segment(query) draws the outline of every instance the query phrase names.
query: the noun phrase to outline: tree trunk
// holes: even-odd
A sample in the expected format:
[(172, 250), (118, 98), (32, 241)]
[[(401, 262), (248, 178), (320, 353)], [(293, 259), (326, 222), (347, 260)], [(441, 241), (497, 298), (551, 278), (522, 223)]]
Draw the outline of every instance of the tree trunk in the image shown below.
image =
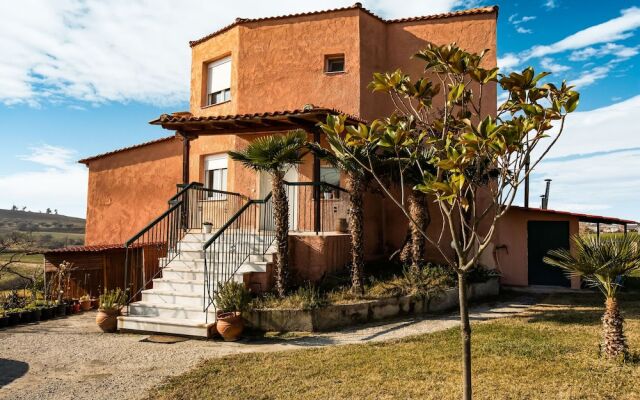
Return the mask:
[(426, 200), (426, 195), (420, 191), (411, 190), (408, 197), (409, 209), (410, 216), (415, 222), (415, 224), (411, 223), (409, 224), (411, 239), (411, 268), (416, 271), (423, 267), (426, 240), (421, 231), (425, 232), (430, 222), (430, 217)]
[(620, 312), (617, 300), (614, 298), (607, 298), (605, 304), (605, 312), (602, 319), (603, 325), (603, 341), (602, 350), (606, 356), (611, 357), (627, 356), (628, 349), (623, 329), (624, 320)]
[(284, 183), (284, 173), (278, 171), (271, 174), (272, 178), (272, 192), (273, 208), (277, 249), (275, 268), (275, 288), (279, 297), (284, 297), (286, 293), (288, 276), (288, 260), (289, 262), (288, 245), (289, 217), (288, 204)]
[(465, 274), (459, 272), (458, 276), (460, 320), (461, 320), (461, 334), (463, 354), (463, 367), (462, 371), (463, 379), (463, 400), (472, 400), (472, 387), (471, 354), (471, 330), (469, 318), (467, 299), (467, 286)]
[(347, 182), (349, 189), (350, 198), (348, 210), (348, 221), (351, 238), (352, 267), (351, 271), (352, 285), (352, 290), (354, 293), (363, 294), (364, 290), (363, 282), (364, 264), (363, 232), (363, 184), (362, 179), (359, 175), (352, 173), (347, 173)]

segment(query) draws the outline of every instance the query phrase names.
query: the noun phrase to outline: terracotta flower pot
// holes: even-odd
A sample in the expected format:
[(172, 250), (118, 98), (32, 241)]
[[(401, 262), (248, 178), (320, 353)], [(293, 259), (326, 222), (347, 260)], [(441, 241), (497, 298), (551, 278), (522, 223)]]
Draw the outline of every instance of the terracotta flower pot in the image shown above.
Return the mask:
[(96, 318), (96, 323), (100, 329), (104, 332), (111, 333), (117, 331), (117, 318), (120, 314), (120, 310), (107, 310), (99, 309)]
[(73, 311), (71, 311), (75, 314), (80, 312), (81, 310), (81, 308), (80, 303), (75, 303), (73, 306)]
[(244, 328), (244, 323), (240, 313), (238, 312), (229, 312), (227, 313), (220, 313), (217, 317), (216, 328), (219, 334), (223, 337), (224, 341), (234, 341), (238, 340)]
[(80, 306), (82, 311), (87, 311), (91, 310), (91, 300), (85, 300), (80, 302)]

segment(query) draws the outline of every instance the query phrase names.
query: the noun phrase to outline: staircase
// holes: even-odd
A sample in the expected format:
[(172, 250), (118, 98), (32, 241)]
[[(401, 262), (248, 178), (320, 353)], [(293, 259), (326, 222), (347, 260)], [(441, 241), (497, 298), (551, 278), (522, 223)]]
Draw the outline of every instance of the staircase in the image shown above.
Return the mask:
[[(239, 235), (230, 228), (216, 238), (216, 260), (223, 260), (218, 263), (217, 268), (211, 268), (211, 263), (207, 273), (208, 281), (205, 277), (205, 253), (203, 249), (206, 243), (211, 240), (214, 234), (206, 234), (197, 229), (191, 229), (178, 241), (175, 249), (159, 260), (160, 265), (165, 265), (160, 275), (152, 280), (152, 288), (141, 291), (141, 300), (130, 304), (128, 315), (118, 317), (118, 330), (152, 332), (201, 337), (209, 337), (216, 320), (215, 305), (210, 306), (210, 296), (207, 292), (206, 281), (213, 282), (233, 280), (243, 282), (245, 273), (266, 273), (269, 265), (272, 261), (276, 248), (269, 243), (264, 243), (264, 236), (256, 233), (245, 233)], [(221, 277), (219, 271), (232, 270), (232, 275)], [(234, 264), (241, 258), (239, 266)]]

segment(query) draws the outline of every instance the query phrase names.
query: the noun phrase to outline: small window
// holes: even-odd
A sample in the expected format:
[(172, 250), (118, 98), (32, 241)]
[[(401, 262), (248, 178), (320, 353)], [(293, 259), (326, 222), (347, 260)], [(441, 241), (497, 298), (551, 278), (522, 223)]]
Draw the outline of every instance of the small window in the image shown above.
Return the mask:
[(213, 105), (228, 101), (231, 99), (231, 94), (230, 90), (231, 82), (231, 57), (227, 57), (208, 64), (207, 69), (207, 94), (206, 105)]
[(326, 59), (325, 72), (330, 73), (339, 73), (345, 71), (345, 60), (344, 55), (339, 55), (337, 56), (328, 56)]

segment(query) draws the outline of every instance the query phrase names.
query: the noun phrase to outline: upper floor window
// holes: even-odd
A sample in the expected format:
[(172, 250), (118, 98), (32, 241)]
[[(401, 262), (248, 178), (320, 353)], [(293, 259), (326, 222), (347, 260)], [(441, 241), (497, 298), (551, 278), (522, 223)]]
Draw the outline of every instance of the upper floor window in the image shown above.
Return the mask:
[(334, 55), (325, 57), (325, 73), (339, 73), (345, 71), (345, 59), (344, 55)]
[(207, 105), (212, 105), (231, 100), (230, 86), (231, 86), (231, 56), (209, 63), (207, 69)]

